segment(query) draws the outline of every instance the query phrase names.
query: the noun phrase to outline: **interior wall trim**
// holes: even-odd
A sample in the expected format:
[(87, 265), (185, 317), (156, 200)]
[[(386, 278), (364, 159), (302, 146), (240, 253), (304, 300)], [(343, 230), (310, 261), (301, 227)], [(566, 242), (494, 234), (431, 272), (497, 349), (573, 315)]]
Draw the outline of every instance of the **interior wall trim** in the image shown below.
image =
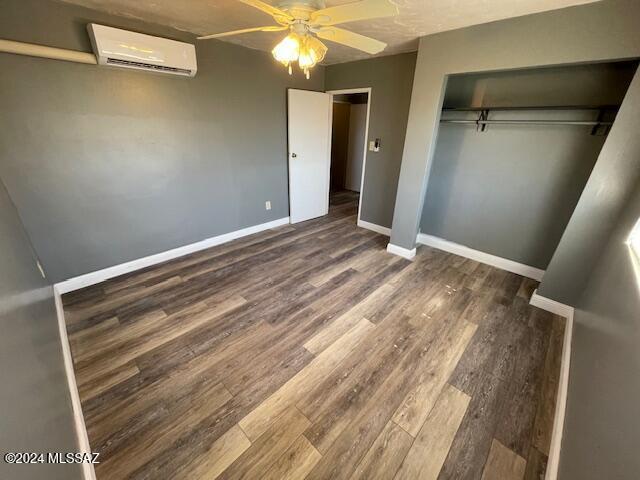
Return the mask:
[(273, 221), (230, 232), (187, 245), (117, 265), (69, 279), (55, 284), (56, 289), (62, 294), (90, 286), (124, 274), (128, 273), (202, 250), (209, 248), (249, 235), (290, 223), (290, 217), (285, 217)]
[(391, 243), (388, 243), (387, 248), (387, 252), (400, 256), (409, 260), (411, 260), (415, 257), (416, 253), (416, 247), (411, 250), (395, 245)]
[[(336, 95), (362, 93), (367, 93), (367, 107), (365, 124), (364, 141), (362, 168), (360, 183), (360, 193), (358, 203), (357, 224), (360, 225), (361, 219), (361, 215), (364, 192), (365, 175), (368, 149), (370, 117), (372, 100), (372, 87), (361, 87), (357, 88), (330, 90), (324, 92), (330, 94), (334, 103)], [(385, 235), (390, 236), (390, 228), (388, 233), (384, 233), (374, 229), (370, 228), (372, 230)], [(374, 224), (369, 224), (381, 228), (385, 228)], [(332, 116), (331, 121), (333, 127), (333, 118)], [(363, 226), (364, 229), (369, 227)]]
[[(90, 454), (91, 450), (83, 414), (82, 407), (78, 390), (68, 336), (61, 297), (61, 293), (54, 285), (53, 290), (59, 330), (66, 376), (70, 394), (76, 435), (79, 452)], [(97, 480), (93, 463), (82, 462), (82, 468), (83, 478), (86, 480)]]
[(545, 480), (556, 480), (558, 476), (559, 463), (566, 411), (569, 380), (573, 327), (574, 319), (574, 308), (556, 301), (537, 294), (537, 290), (535, 290), (530, 300), (530, 304), (566, 318), (564, 337), (560, 370), (560, 375), (552, 433)]
[(541, 280), (545, 272), (544, 270), (501, 257), (487, 253), (434, 236), (422, 233), (419, 233), (416, 238), (417, 243), (425, 245), (445, 251), (483, 263), (539, 281)]
[(390, 236), (392, 230), (389, 228), (362, 220), (358, 220), (357, 225), (362, 228), (368, 229), (383, 235)]
[(572, 317), (574, 312), (574, 307), (564, 304), (538, 294), (536, 289), (533, 294), (530, 300), (531, 305), (553, 313), (562, 317), (567, 318)]

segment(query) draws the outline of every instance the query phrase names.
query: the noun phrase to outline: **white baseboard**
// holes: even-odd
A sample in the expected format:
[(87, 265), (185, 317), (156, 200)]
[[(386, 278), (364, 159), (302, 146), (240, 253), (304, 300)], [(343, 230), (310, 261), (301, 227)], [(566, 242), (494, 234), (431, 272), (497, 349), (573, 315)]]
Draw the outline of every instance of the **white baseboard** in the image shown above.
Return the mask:
[[(77, 385), (67, 332), (67, 331), (60, 291), (54, 285), (54, 298), (58, 322), (59, 332), (62, 347), (63, 357), (68, 386), (70, 394), (76, 434), (79, 452), (90, 454), (91, 450), (90, 446)], [(95, 480), (96, 476), (93, 464), (84, 462), (82, 465), (83, 476), (85, 480)]]
[(105, 281), (112, 278), (144, 268), (192, 253), (209, 248), (249, 235), (290, 223), (288, 217), (231, 232), (156, 254), (79, 276), (54, 284), (58, 291), (63, 294)]
[(372, 223), (362, 220), (358, 220), (357, 225), (362, 228), (368, 229), (386, 236), (391, 236), (391, 229), (386, 227), (385, 227)]
[(437, 237), (423, 233), (419, 233), (417, 237), (417, 243), (422, 244), (458, 255), (508, 271), (520, 275), (540, 281), (544, 275), (545, 271), (541, 269), (483, 252)]
[(567, 402), (571, 353), (572, 336), (574, 317), (574, 308), (570, 306), (539, 295), (535, 290), (529, 304), (566, 318), (559, 381), (553, 427), (550, 448), (547, 465), (545, 480), (555, 480), (557, 479)]
[(387, 248), (387, 252), (400, 256), (409, 260), (411, 260), (415, 257), (416, 253), (416, 247), (411, 250), (389, 243), (388, 242)]
[(534, 306), (550, 312), (568, 319), (569, 317), (573, 318), (574, 308), (570, 306), (545, 297), (538, 294), (536, 289), (534, 291), (530, 300), (530, 304)]

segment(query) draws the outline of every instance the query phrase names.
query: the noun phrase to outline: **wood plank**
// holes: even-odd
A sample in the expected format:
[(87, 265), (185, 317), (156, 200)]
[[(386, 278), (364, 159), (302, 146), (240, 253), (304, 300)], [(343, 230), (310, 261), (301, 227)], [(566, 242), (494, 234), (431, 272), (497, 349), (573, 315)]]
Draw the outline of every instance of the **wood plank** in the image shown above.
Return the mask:
[(509, 321), (523, 324), (511, 338), (514, 343), (511, 363), (515, 366), (509, 384), (509, 392), (503, 407), (503, 412), (494, 437), (509, 449), (514, 451), (522, 457), (526, 457), (529, 453), (538, 403), (542, 392), (542, 380), (546, 353), (548, 349), (550, 325), (546, 322), (533, 319), (534, 313), (526, 300), (515, 298), (511, 309), (506, 313)]
[(120, 479), (128, 478), (133, 472), (155, 456), (158, 450), (168, 444), (175, 438), (188, 431), (202, 419), (207, 417), (232, 398), (231, 394), (220, 383), (208, 382), (203, 382), (200, 388), (186, 399), (175, 405), (167, 406), (167, 410), (176, 416), (168, 416), (156, 424), (152, 424), (129, 438), (127, 442), (122, 444), (120, 449), (114, 452), (103, 461), (96, 466), (96, 472), (99, 477), (102, 472), (108, 472), (109, 479)]
[(131, 479), (150, 479), (171, 477), (173, 473), (197, 456), (203, 454), (209, 446), (266, 398), (288, 379), (295, 375), (301, 368), (300, 364), (291, 363), (280, 369), (275, 370), (273, 374), (247, 386), (245, 390), (231, 399), (209, 415), (205, 417), (196, 425), (192, 425), (184, 432), (156, 450), (155, 457), (131, 475)]
[(351, 311), (336, 319), (306, 342), (304, 346), (308, 351), (316, 355), (333, 343), (353, 327), (364, 318), (350, 312)]
[(456, 433), (466, 412), (470, 401), (470, 397), (452, 386), (446, 385), (414, 441), (395, 478), (397, 480), (405, 480), (419, 479), (424, 480), (437, 479), (448, 453)]
[(69, 316), (65, 311), (65, 321), (69, 332), (73, 334), (87, 328), (90, 328), (114, 316), (120, 316), (119, 310), (127, 307), (128, 305), (140, 302), (141, 298), (146, 298), (156, 295), (160, 296), (169, 292), (182, 284), (182, 279), (177, 276), (173, 276), (156, 285), (148, 286), (143, 285), (129, 291), (125, 291), (119, 295), (105, 297), (104, 301), (100, 302), (92, 302), (85, 308), (73, 308), (69, 310)]
[(438, 343), (436, 348), (429, 361), (421, 370), (415, 385), (394, 414), (393, 420), (406, 431), (415, 437), (418, 433), (446, 383), (476, 330), (477, 326), (468, 322), (462, 321), (456, 324)]
[(88, 401), (106, 391), (116, 385), (126, 380), (135, 376), (140, 373), (138, 367), (132, 363), (125, 363), (107, 371), (106, 373), (98, 378), (93, 378), (78, 384), (79, 394), (83, 401)]
[(121, 342), (117, 338), (114, 342), (115, 346), (97, 350), (96, 354), (84, 358), (76, 364), (76, 375), (80, 385), (104, 376), (109, 377), (113, 369), (120, 367), (133, 360), (144, 353), (150, 351), (167, 342), (178, 337), (219, 316), (244, 304), (246, 300), (239, 296), (235, 296), (219, 304), (216, 308), (195, 307), (200, 311), (194, 314), (183, 313), (163, 318), (152, 332), (147, 335), (130, 337)]
[[(467, 411), (457, 432), (439, 476), (439, 480), (458, 480), (462, 478), (480, 478), (489, 453), (496, 425), (501, 417), (502, 409), (508, 389), (506, 381), (481, 371), (474, 375), (474, 380), (472, 384), (463, 383), (468, 389), (471, 385), (470, 391), (466, 392), (471, 398)], [(457, 385), (452, 383), (457, 389), (464, 391)]]
[(523, 480), (526, 467), (526, 460), (502, 444), (498, 441), (494, 439), (492, 443), (490, 453), (482, 475), (482, 480)]
[(548, 461), (548, 457), (533, 446), (530, 450), (529, 455), (527, 459), (526, 468), (524, 476), (524, 480), (545, 480), (545, 475)]
[(293, 444), (311, 423), (293, 406), (287, 408), (259, 438), (227, 469), (219, 477), (225, 479), (260, 478)]
[(81, 348), (85, 345), (92, 345), (97, 338), (108, 332), (113, 331), (120, 325), (117, 317), (112, 317), (98, 324), (76, 332), (69, 335), (69, 340), (72, 350), (79, 353)]
[[(413, 263), (385, 253), (386, 237), (356, 227), (357, 197), (345, 191), (333, 197), (329, 216), (261, 233), (122, 276), (63, 297), (75, 367), (91, 446), (102, 452), (98, 477), (135, 479), (211, 477), (229, 475), (322, 478), (391, 478), (413, 438), (391, 420), (406, 398), (415, 397), (412, 424), (418, 438), (435, 413), (446, 381), (456, 331), (472, 323), (476, 331), (447, 381), (471, 398), (440, 472), (440, 478), (481, 478), (494, 438), (527, 459), (527, 480), (543, 474), (546, 456), (535, 445), (544, 446), (555, 400), (554, 359), (551, 350), (552, 318), (527, 304), (526, 297), (536, 283), (459, 256), (421, 246)], [(307, 418), (302, 434), (274, 450), (267, 444), (277, 428), (277, 419), (294, 408)], [(246, 418), (258, 419), (253, 445), (237, 423)], [(220, 305), (233, 297), (245, 302), (216, 313)], [(359, 325), (367, 326), (351, 342), (343, 340)], [(261, 455), (248, 452), (262, 441)], [(251, 471), (254, 462), (262, 462), (263, 471)], [(256, 456), (242, 467), (236, 461)]]
[(378, 437), (368, 451), (358, 466), (351, 480), (380, 480), (393, 478), (410, 448), (413, 442), (413, 438), (406, 432), (392, 421), (389, 421)]
[(367, 404), (375, 393), (407, 356), (418, 348), (429, 348), (430, 340), (426, 339), (422, 342), (423, 338), (409, 323), (407, 317), (387, 319), (376, 326), (375, 332), (357, 346), (347, 358), (326, 377), (298, 399), (297, 406), (314, 424), (304, 434), (321, 453), (325, 453)]
[(216, 478), (250, 447), (251, 443), (239, 426), (235, 425), (213, 443), (210, 449), (204, 454), (199, 456), (183, 468), (172, 478), (177, 479), (185, 479), (206, 478), (212, 480)]
[(240, 426), (250, 439), (255, 440), (267, 429), (271, 422), (288, 407), (294, 404), (300, 393), (310, 388), (333, 369), (375, 326), (365, 319), (363, 319), (344, 335), (316, 358), (300, 372), (254, 410), (240, 421)]
[(359, 410), (356, 416), (334, 442), (308, 476), (309, 480), (330, 478), (334, 479), (349, 478), (354, 472), (361, 460), (373, 444), (406, 394), (412, 383), (415, 366), (424, 352), (422, 346), (418, 344), (406, 352), (391, 372), (368, 400)]
[(302, 434), (275, 462), (261, 478), (264, 480), (303, 480), (306, 476), (320, 459), (321, 455)]
[[(137, 338), (142, 337), (161, 326), (161, 320), (167, 317), (166, 313), (161, 310), (154, 310), (143, 315), (134, 323), (126, 325), (120, 325), (117, 317), (114, 317), (93, 327), (78, 332), (73, 336), (77, 336), (82, 334), (93, 335), (90, 341), (78, 342), (79, 341), (72, 342), (73, 353), (76, 364), (81, 365), (83, 361), (117, 348), (133, 338)], [(113, 325), (114, 319), (116, 328), (112, 329), (101, 328), (102, 326)], [(99, 332), (97, 335), (90, 332)]]
[(534, 428), (532, 443), (539, 451), (548, 456), (550, 447), (555, 411), (556, 398), (560, 379), (560, 368), (562, 357), (565, 321), (562, 317), (554, 316), (552, 322), (551, 334), (545, 360), (544, 370), (542, 374), (542, 392), (538, 403)]

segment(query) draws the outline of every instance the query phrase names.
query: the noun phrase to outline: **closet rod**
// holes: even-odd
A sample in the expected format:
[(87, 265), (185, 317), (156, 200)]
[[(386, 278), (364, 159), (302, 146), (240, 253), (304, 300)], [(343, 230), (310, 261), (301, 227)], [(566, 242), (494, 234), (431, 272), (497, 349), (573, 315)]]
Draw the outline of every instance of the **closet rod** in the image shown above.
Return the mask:
[(493, 111), (538, 110), (561, 110), (559, 111), (574, 110), (586, 111), (595, 110), (618, 110), (620, 106), (614, 105), (554, 105), (552, 106), (504, 106), (462, 107), (444, 107), (442, 111), (459, 112), (470, 112)]
[(497, 124), (501, 124), (505, 125), (509, 124), (514, 125), (567, 125), (590, 126), (611, 126), (614, 122), (590, 121), (575, 121), (553, 120), (481, 120), (441, 119), (440, 123), (451, 123), (484, 125)]

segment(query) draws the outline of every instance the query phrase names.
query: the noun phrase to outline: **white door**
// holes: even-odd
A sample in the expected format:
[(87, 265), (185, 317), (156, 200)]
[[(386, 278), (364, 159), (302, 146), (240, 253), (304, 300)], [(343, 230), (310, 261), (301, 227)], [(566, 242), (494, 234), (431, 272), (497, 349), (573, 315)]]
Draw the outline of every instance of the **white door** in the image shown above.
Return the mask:
[(288, 89), (288, 151), (290, 211), (290, 222), (295, 223), (328, 214), (331, 135), (331, 95), (326, 93)]

